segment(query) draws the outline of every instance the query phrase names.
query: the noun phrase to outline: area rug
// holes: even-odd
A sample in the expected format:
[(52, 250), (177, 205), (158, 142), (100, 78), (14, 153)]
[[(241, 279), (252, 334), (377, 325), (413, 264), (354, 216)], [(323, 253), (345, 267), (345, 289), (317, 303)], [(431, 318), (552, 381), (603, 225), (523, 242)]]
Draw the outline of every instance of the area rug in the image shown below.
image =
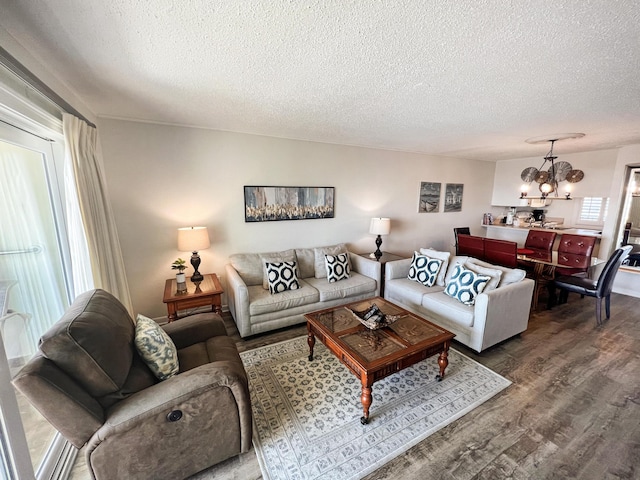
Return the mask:
[(438, 373), (437, 355), (374, 383), (369, 425), (361, 425), (362, 407), (360, 401), (361, 383), (321, 342), (316, 342), (313, 362), (308, 360), (308, 347), (305, 336), (241, 353), (249, 378), (254, 421), (254, 445), (264, 480), (299, 479), (360, 479), (432, 434), (470, 411), (510, 385), (508, 380), (453, 349), (449, 350), (449, 365), (444, 379), (439, 383), (435, 378)]

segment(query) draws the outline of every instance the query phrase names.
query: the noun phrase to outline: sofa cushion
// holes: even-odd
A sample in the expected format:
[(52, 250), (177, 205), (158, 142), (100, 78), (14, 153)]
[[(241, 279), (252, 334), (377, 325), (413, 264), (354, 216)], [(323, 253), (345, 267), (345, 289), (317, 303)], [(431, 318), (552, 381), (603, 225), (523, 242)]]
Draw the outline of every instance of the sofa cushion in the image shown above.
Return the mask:
[(442, 292), (424, 295), (422, 299), (422, 306), (436, 317), (445, 318), (462, 326), (469, 327), (473, 326), (474, 318), (474, 307), (466, 305)]
[(341, 253), (343, 254), (331, 255), (325, 255), (325, 264), (328, 282), (333, 283), (350, 278), (350, 266), (348, 253)]
[(290, 249), (283, 251), (279, 252), (275, 252), (265, 253), (260, 254), (260, 259), (262, 264), (263, 276), (262, 282), (264, 290), (269, 290), (269, 284), (267, 271), (266, 266), (267, 263), (284, 262), (295, 262), (297, 261), (294, 249)]
[(40, 339), (39, 347), (45, 357), (54, 362), (57, 366), (81, 385), (94, 397), (100, 397), (119, 390), (128, 378), (133, 359), (136, 354), (134, 343), (135, 325), (125, 307), (111, 294), (103, 290), (98, 289), (80, 294), (60, 320), (53, 325)]
[(303, 305), (311, 304), (319, 301), (319, 292), (304, 280), (299, 279), (300, 288), (296, 290), (289, 290), (273, 296), (260, 285), (248, 287), (249, 299), (249, 311), (250, 315), (259, 315), (288, 309)]
[(260, 254), (254, 253), (249, 253), (245, 254), (234, 254), (230, 255), (230, 262), (243, 281), (247, 286), (262, 285), (264, 274)]
[(129, 374), (122, 387), (118, 390), (96, 399), (103, 408), (107, 408), (137, 392), (141, 391), (157, 383), (160, 381), (143, 360), (139, 354), (134, 355), (132, 365)]
[(433, 259), (425, 255), (423, 255), (417, 252), (414, 252), (408, 274), (407, 278), (420, 283), (428, 287), (433, 286), (436, 282), (438, 273), (444, 261), (437, 259)]
[(466, 261), (463, 266), (469, 270), (480, 275), (490, 276), (490, 279), (486, 286), (484, 290), (485, 292), (493, 290), (497, 288), (499, 284), (502, 277), (503, 271), (496, 268), (490, 268), (479, 265)]
[(445, 279), (446, 272), (448, 267), (450, 256), (450, 252), (443, 252), (437, 251), (431, 248), (420, 248), (420, 254), (426, 255), (431, 258), (442, 260), (443, 263), (438, 273), (436, 284), (442, 286), (446, 286)]
[(175, 345), (167, 333), (161, 328), (157, 322), (143, 315), (139, 314), (137, 316), (135, 330), (135, 344), (139, 354), (149, 368), (159, 380), (165, 380), (175, 375), (179, 372), (179, 364), (177, 352)]
[(225, 335), (212, 337), (202, 342), (198, 342), (182, 349), (178, 350), (178, 355), (180, 363), (180, 372), (184, 372), (215, 361), (224, 361), (232, 363), (237, 363), (241, 362), (235, 343), (232, 338)]
[(314, 252), (315, 260), (314, 268), (315, 278), (327, 278), (327, 273), (325, 263), (325, 255), (335, 255), (343, 253), (348, 254), (348, 252), (345, 244), (336, 244), (338, 245), (324, 247), (314, 248)]
[(272, 294), (276, 294), (288, 290), (296, 290), (300, 288), (297, 272), (297, 262), (294, 261), (288, 262), (266, 262), (266, 267), (268, 279), (269, 292)]
[(325, 279), (307, 279), (306, 281), (319, 292), (319, 301), (327, 301), (346, 298), (371, 292), (372, 296), (376, 289), (377, 285), (376, 281), (364, 275), (353, 272), (350, 278), (342, 280), (338, 282), (330, 283)]
[(428, 293), (441, 292), (444, 288), (436, 285), (430, 287), (426, 287), (422, 284), (409, 279), (405, 277), (406, 278), (387, 280), (385, 284), (385, 289), (384, 294), (385, 298), (391, 301), (396, 300), (401, 303), (408, 303), (414, 305), (421, 305), (423, 296)]
[(517, 269), (496, 265), (473, 258), (469, 257), (467, 262), (477, 265), (488, 268), (495, 269), (499, 270), (503, 272), (501, 278), (500, 282), (498, 286), (499, 287), (522, 281), (526, 277), (526, 272), (521, 269)]
[(485, 275), (481, 275), (465, 268), (459, 264), (454, 265), (454, 271), (444, 291), (446, 295), (456, 299), (467, 305), (473, 305), (475, 302), (475, 297), (482, 292), (491, 278)]
[(295, 249), (296, 259), (298, 263), (298, 278), (307, 278), (315, 276), (315, 253), (313, 248), (304, 248), (300, 249)]

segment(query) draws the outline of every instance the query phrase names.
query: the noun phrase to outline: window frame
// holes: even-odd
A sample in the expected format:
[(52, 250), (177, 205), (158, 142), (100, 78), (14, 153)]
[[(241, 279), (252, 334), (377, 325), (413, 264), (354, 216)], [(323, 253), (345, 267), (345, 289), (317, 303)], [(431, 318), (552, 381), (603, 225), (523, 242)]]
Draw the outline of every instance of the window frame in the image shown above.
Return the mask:
[[(608, 214), (609, 214), (610, 202), (610, 197), (584, 197), (580, 199), (579, 207), (576, 210), (575, 219), (574, 223), (576, 226), (592, 228), (593, 227), (603, 228)], [(598, 217), (594, 220), (585, 218), (586, 213), (584, 209), (588, 209), (591, 213), (591, 217)], [(596, 208), (593, 204), (597, 199), (599, 203)], [(588, 206), (585, 204), (589, 202)]]

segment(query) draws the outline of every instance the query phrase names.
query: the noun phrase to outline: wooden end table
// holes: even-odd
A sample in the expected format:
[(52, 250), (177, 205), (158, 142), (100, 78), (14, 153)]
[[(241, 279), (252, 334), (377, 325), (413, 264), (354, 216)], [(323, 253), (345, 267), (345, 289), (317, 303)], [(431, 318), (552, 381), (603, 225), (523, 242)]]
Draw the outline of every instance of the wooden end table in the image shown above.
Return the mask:
[(221, 302), (221, 297), (223, 290), (216, 274), (204, 274), (202, 282), (192, 282), (189, 277), (186, 282), (187, 293), (177, 293), (177, 283), (175, 277), (171, 279), (167, 279), (165, 285), (163, 301), (167, 306), (169, 323), (179, 318), (177, 312), (181, 310), (211, 305), (213, 312), (220, 314), (222, 313)]
[[(439, 382), (444, 376), (448, 361), (448, 352), (451, 341), (456, 335), (378, 296), (370, 299), (306, 314), (308, 334), (309, 361), (313, 361), (313, 351), (316, 337), (355, 375), (361, 380), (362, 387), (361, 400), (363, 408), (362, 424), (367, 424), (369, 420), (369, 412), (372, 401), (372, 384), (377, 381), (434, 355), (438, 355), (439, 374), (436, 378)], [(351, 308), (361, 311), (369, 307), (373, 302), (386, 314), (403, 316), (391, 325), (377, 330), (370, 330), (359, 322), (346, 308)]]

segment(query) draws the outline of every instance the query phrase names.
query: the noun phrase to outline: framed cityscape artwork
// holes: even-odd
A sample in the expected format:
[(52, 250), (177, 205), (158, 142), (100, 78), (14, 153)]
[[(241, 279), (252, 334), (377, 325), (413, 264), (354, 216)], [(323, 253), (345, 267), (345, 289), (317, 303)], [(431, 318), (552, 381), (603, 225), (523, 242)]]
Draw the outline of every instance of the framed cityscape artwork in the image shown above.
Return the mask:
[(245, 222), (256, 222), (290, 220), (334, 218), (334, 187), (289, 187), (267, 186), (244, 186)]
[(441, 183), (429, 182), (421, 182), (420, 188), (418, 212), (421, 213), (434, 213), (439, 212), (441, 187)]

